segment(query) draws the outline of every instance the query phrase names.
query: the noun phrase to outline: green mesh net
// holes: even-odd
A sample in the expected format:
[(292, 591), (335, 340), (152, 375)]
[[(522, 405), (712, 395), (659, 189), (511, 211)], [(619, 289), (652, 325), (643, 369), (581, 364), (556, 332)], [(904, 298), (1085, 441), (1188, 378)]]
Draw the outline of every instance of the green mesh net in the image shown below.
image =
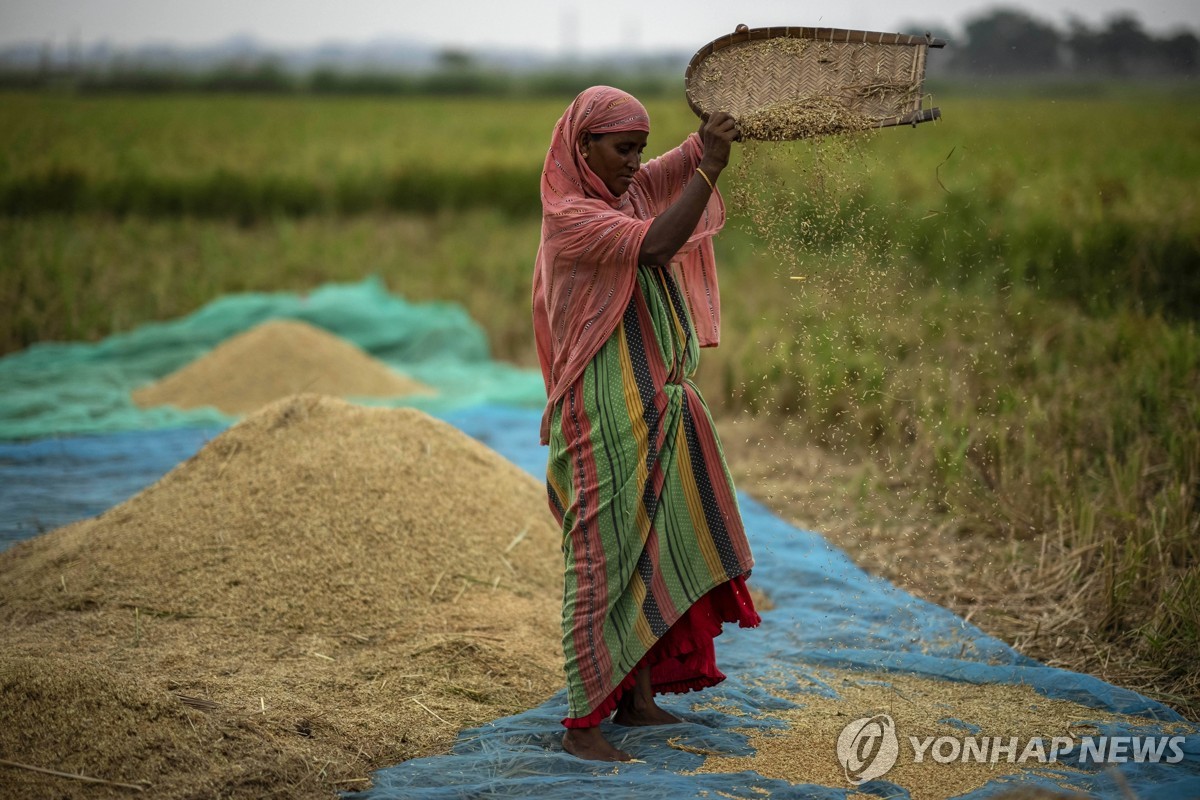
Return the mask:
[(25, 439), (45, 436), (230, 423), (234, 418), (213, 408), (183, 409), (167, 406), (140, 409), (131, 398), (131, 391), (165, 376), (199, 358), (225, 340), (272, 319), (297, 319), (351, 342), (380, 361), (437, 390), (436, 395), (355, 400), (376, 405), (408, 405), (434, 413), (479, 403), (540, 407), (546, 400), (540, 373), (491, 360), (485, 333), (459, 305), (448, 303), (411, 303), (389, 293), (377, 277), (359, 283), (325, 285), (309, 293), (250, 293), (224, 297), (177, 321), (148, 324), (97, 343), (41, 343), (0, 360), (0, 439)]

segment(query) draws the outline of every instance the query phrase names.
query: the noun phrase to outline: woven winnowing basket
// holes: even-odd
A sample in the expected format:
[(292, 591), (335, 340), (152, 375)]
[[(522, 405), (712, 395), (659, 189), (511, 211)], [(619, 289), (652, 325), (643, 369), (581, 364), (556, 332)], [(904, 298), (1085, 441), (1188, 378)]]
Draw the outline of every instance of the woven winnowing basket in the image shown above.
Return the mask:
[(938, 108), (922, 109), (922, 91), (928, 47), (944, 47), (944, 42), (930, 37), (828, 28), (786, 27), (740, 28), (703, 46), (692, 58), (685, 75), (687, 100), (700, 117), (722, 110), (738, 118), (763, 107), (786, 101), (833, 100), (868, 120), (871, 126), (883, 127), (929, 121), (941, 117)]

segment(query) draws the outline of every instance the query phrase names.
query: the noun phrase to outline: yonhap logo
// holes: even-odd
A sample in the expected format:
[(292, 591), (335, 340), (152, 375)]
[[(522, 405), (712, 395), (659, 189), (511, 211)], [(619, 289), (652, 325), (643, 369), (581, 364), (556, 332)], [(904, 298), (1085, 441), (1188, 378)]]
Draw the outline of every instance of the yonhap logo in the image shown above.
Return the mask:
[[(1057, 763), (1069, 756), (1071, 764), (1178, 763), (1185, 758), (1183, 747), (1187, 737), (1179, 735), (1138, 736), (1116, 735), (1087, 736), (1077, 739), (1066, 736), (1049, 737), (987, 736), (910, 736), (906, 737), (906, 764), (926, 764), (934, 768), (953, 763)], [(848, 782), (855, 786), (880, 777), (892, 770), (899, 758), (900, 744), (894, 720), (887, 713), (853, 720), (842, 729), (836, 743), (836, 753)]]
[(886, 774), (894, 765), (898, 757), (899, 747), (894, 721), (886, 713), (872, 717), (855, 720), (844, 727), (837, 740), (836, 751), (848, 782), (854, 785), (858, 785)]

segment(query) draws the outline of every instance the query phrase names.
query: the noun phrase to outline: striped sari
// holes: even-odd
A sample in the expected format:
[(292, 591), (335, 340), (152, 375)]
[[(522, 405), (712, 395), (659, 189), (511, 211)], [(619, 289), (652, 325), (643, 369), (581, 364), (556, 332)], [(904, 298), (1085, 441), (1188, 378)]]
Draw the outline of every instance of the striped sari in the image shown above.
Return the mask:
[(564, 570), (563, 639), (569, 706), (568, 727), (590, 727), (607, 717), (640, 668), (650, 667), (654, 692), (683, 692), (712, 685), (725, 678), (716, 667), (712, 640), (725, 621), (752, 627), (760, 622), (743, 582), (753, 564), (731, 482), (707, 406), (692, 381), (700, 352), (687, 306), (672, 270), (639, 266), (635, 290), (618, 326), (552, 411), (547, 485), (550, 506), (563, 531)]

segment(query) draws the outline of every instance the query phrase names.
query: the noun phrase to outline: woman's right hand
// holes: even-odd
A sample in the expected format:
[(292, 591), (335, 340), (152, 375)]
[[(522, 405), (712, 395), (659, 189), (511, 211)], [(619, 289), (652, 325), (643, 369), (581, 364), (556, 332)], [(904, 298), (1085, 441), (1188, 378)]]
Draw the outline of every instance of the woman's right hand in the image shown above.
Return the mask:
[(719, 111), (712, 114), (702, 122), (699, 133), (704, 151), (701, 166), (709, 173), (721, 171), (728, 164), (732, 142), (741, 138), (734, 117), (725, 112)]
[(732, 142), (738, 139), (739, 133), (734, 117), (724, 112), (717, 112), (704, 119), (698, 132), (703, 150), (698, 172), (703, 171), (704, 177), (689, 177), (683, 191), (671, 205), (654, 219), (642, 240), (638, 264), (666, 266), (686, 242), (696, 227), (708, 204), (718, 176), (728, 163)]

